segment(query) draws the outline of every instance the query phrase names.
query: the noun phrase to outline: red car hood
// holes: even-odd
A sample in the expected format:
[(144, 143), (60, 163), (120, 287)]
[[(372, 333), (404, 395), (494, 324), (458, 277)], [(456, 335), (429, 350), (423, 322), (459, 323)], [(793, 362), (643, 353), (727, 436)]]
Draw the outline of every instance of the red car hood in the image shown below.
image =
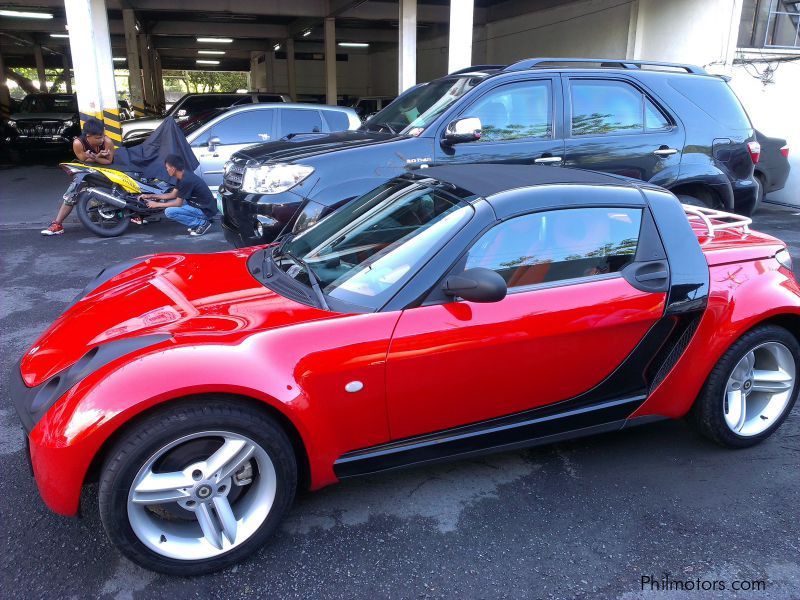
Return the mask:
[(156, 333), (170, 333), (177, 338), (188, 335), (229, 336), (245, 332), (329, 317), (332, 313), (297, 303), (267, 289), (251, 276), (246, 265), (247, 258), (257, 249), (249, 249), (211, 254), (161, 254), (150, 257), (120, 273), (90, 292), (66, 311), (40, 336), (21, 361), (21, 372), (27, 386), (36, 386), (63, 369), (72, 365), (92, 347), (112, 340)]

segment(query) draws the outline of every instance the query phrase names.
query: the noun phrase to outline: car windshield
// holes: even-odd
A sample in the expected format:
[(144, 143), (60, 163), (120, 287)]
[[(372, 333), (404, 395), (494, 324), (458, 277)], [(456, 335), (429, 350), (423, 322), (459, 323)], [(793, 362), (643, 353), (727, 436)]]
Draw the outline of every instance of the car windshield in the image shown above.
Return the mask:
[(395, 100), (385, 108), (365, 122), (364, 129), (372, 131), (386, 130), (390, 133), (406, 133), (417, 136), (434, 121), (459, 98), (482, 81), (485, 77), (472, 75), (461, 77), (448, 77), (413, 88)]
[(77, 102), (75, 96), (69, 95), (28, 95), (21, 103), (19, 109), (19, 113), (74, 113), (78, 111)]
[(432, 180), (417, 181), (404, 179), (387, 183), (350, 203), (317, 225), (274, 250), (276, 263), (288, 276), (310, 287), (314, 284), (301, 262), (310, 268), (318, 281), (320, 289), (327, 297), (374, 310), (381, 308), (413, 275), (420, 267), (470, 219), (474, 211), (471, 205), (446, 191)]

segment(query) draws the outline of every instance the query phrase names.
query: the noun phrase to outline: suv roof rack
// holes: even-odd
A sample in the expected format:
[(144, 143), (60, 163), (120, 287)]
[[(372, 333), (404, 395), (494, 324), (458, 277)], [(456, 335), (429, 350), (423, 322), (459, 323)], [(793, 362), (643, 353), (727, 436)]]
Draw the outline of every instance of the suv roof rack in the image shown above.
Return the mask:
[[(708, 208), (686, 205), (682, 205), (689, 221), (698, 220), (704, 224), (708, 232), (708, 237), (714, 239), (716, 231), (730, 229), (741, 228), (742, 233), (746, 234), (750, 233), (749, 226), (753, 222), (750, 218), (740, 215)], [(718, 221), (715, 224), (712, 219)]]
[(460, 69), (452, 72), (447, 75), (453, 75), (473, 72), (477, 71), (494, 70), (501, 70), (505, 69), (509, 65), (501, 64), (487, 64), (483, 65), (475, 65)]
[(517, 71), (526, 70), (534, 68), (540, 68), (547, 64), (556, 63), (599, 63), (601, 68), (640, 69), (643, 67), (652, 66), (669, 68), (682, 70), (688, 73), (695, 74), (707, 74), (705, 70), (698, 66), (687, 64), (652, 61), (617, 59), (595, 58), (550, 58), (535, 58), (525, 59), (509, 65), (502, 70), (507, 71)]

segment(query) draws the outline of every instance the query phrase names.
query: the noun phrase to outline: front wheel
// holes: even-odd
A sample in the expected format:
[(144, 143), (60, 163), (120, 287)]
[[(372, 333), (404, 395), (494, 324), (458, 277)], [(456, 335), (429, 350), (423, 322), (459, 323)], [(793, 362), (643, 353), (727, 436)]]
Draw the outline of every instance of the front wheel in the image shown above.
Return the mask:
[(112, 206), (84, 190), (78, 191), (77, 212), (80, 221), (88, 230), (100, 237), (115, 237), (124, 233), (130, 222), (130, 214), (128, 210)]
[(238, 562), (261, 546), (277, 526), (294, 498), (297, 481), (297, 465), (292, 445), (282, 428), (266, 414), (247, 405), (225, 400), (207, 400), (156, 412), (127, 431), (110, 452), (101, 472), (99, 496), (100, 516), (109, 538), (122, 553), (142, 567), (163, 573), (186, 576), (212, 572)]
[(797, 378), (800, 373), (800, 345), (794, 335), (782, 327), (771, 325), (762, 325), (746, 333), (729, 348), (711, 372), (689, 415), (692, 422), (702, 434), (723, 445), (738, 448), (755, 445), (770, 436), (788, 416), (800, 391)]

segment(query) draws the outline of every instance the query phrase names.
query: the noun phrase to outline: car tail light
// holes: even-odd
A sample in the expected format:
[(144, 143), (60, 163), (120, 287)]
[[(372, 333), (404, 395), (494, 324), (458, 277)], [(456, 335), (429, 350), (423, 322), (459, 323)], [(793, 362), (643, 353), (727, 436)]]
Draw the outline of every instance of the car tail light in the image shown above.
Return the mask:
[(761, 151), (761, 147), (759, 142), (755, 141), (752, 141), (747, 143), (749, 153), (753, 164), (757, 164), (759, 161)]
[(790, 148), (788, 144), (787, 144), (780, 148), (780, 152), (784, 157), (788, 159), (789, 153)]

